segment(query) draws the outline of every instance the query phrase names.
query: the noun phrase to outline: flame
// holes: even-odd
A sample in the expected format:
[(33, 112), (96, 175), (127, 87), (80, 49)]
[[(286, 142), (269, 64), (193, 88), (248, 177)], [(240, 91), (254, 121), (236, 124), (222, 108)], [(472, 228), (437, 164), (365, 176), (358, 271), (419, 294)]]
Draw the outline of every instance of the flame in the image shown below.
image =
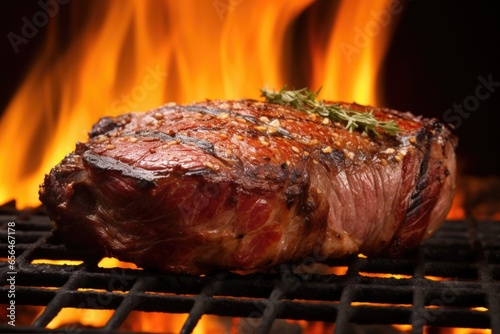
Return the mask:
[(315, 56), (320, 60), (313, 63), (313, 78), (314, 86), (323, 86), (323, 96), (327, 99), (357, 102), (361, 104), (382, 105), (383, 101), (380, 96), (379, 72), (392, 35), (394, 23), (398, 18), (403, 7), (394, 6), (394, 1), (381, 0), (371, 1), (369, 7), (360, 6), (359, 1), (344, 1), (340, 3), (326, 52), (322, 55)]
[(47, 328), (51, 329), (64, 328), (66, 325), (67, 327), (74, 326), (88, 326), (103, 327), (111, 317), (114, 311), (110, 310), (89, 310), (74, 308), (62, 308), (58, 314), (47, 326)]
[(98, 267), (103, 268), (115, 268), (134, 269), (140, 269), (134, 263), (119, 261), (118, 259), (114, 258), (105, 257), (98, 263)]
[[(493, 330), (489, 329), (466, 328), (452, 328), (440, 327), (438, 333), (443, 334), (491, 334)], [(438, 330), (434, 327), (430, 328), (428, 327), (424, 327), (423, 334), (429, 334), (434, 333)]]
[[(58, 314), (47, 326), (47, 328), (54, 329), (60, 328), (66, 326), (84, 326), (103, 327), (111, 317), (114, 311), (110, 310), (81, 309), (79, 308), (63, 308)], [(98, 263), (98, 267), (103, 268), (122, 268), (126, 269), (130, 268), (134, 269), (138, 267), (134, 264), (120, 261), (114, 258), (105, 257)], [(38, 259), (32, 261), (32, 264), (38, 263), (39, 264), (68, 265), (76, 265), (82, 263), (83, 261), (54, 260)], [(94, 291), (105, 292), (98, 289), (77, 289), (80, 291)], [(122, 291), (112, 291), (116, 293)]]
[(409, 279), (412, 278), (412, 275), (399, 274), (383, 273), (377, 273), (363, 272), (359, 272), (359, 275), (366, 277), (383, 278), (405, 279)]
[(451, 220), (459, 220), (465, 218), (465, 212), (463, 204), (464, 200), (464, 198), (463, 191), (459, 190), (457, 190), (454, 196), (452, 204), (450, 210), (447, 215), (446, 219)]
[(61, 265), (76, 266), (84, 262), (80, 260), (62, 260), (42, 259), (36, 259), (31, 261), (31, 264), (44, 264), (57, 265)]
[[(50, 21), (48, 39), (41, 53), (0, 119), (0, 161), (9, 163), (0, 164), (0, 203), (15, 198), (19, 207), (39, 206), (38, 187), (46, 173), (74, 148), (75, 143), (86, 139), (86, 133), (100, 116), (150, 109), (170, 101), (181, 103), (212, 98), (259, 98), (258, 88), (266, 86), (279, 88), (290, 81), (296, 65), (287, 63), (291, 51), (288, 42), (291, 28), (297, 17), (315, 4), (313, 0), (267, 1), (217, 0), (198, 2), (176, 2), (111, 1), (91, 6), (88, 18), (78, 29), (68, 32), (74, 37), (65, 45), (61, 45), (59, 35), (66, 27), (60, 27), (57, 17)], [(368, 5), (360, 1), (343, 1), (339, 6), (326, 47), (315, 37), (320, 33), (310, 29), (311, 72), (306, 84), (311, 87), (323, 86), (324, 98), (374, 104), (383, 102), (376, 98), (378, 72), (398, 14), (390, 12), (391, 0), (378, 0)], [(79, 15), (88, 4), (72, 3), (73, 15)], [(348, 56), (343, 50), (347, 44), (357, 50)], [(366, 45), (359, 45), (360, 34), (367, 37)], [(378, 19), (384, 13), (390, 13), (386, 21)]]
[[(110, 1), (95, 7), (89, 18), (63, 51), (57, 43), (57, 25), (52, 23), (50, 37), (42, 53), (8, 106), (0, 122), (0, 161), (5, 162), (0, 167), (0, 203), (15, 198), (19, 207), (38, 206), (38, 186), (43, 180), (43, 176), (69, 152), (73, 150), (75, 142), (86, 140), (86, 132), (100, 116), (150, 109), (172, 100), (180, 103), (209, 98), (258, 98), (258, 88), (267, 85), (279, 87), (285, 83), (279, 65), (287, 27), (313, 0), (265, 2), (232, 1), (176, 2)], [(75, 14), (86, 11), (88, 4), (74, 3)]]

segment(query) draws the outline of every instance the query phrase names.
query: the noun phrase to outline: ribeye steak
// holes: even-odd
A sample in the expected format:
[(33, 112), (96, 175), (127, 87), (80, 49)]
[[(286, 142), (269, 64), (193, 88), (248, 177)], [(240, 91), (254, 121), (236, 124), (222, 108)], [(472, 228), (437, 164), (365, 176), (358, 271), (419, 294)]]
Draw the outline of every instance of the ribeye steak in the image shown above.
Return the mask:
[(387, 109), (351, 104), (349, 108), (362, 111), (374, 110), (375, 117), (382, 120), (394, 120), (403, 130), (396, 135), (367, 135), (357, 131), (349, 132), (344, 126), (314, 114), (308, 114), (289, 107), (252, 100), (209, 101), (186, 105), (169, 104), (147, 112), (102, 118), (92, 127), (87, 143), (77, 143), (76, 150), (50, 171), (40, 189), (40, 197), (54, 223), (54, 234), (62, 237), (68, 247), (91, 254), (110, 256), (162, 271), (198, 274), (216, 270), (264, 270), (286, 262), (298, 261), (315, 254), (319, 257), (341, 257), (360, 252), (368, 256), (383, 253), (395, 256), (415, 247), (439, 227), (450, 208), (455, 184), (455, 152), (456, 140), (447, 127), (437, 121)]

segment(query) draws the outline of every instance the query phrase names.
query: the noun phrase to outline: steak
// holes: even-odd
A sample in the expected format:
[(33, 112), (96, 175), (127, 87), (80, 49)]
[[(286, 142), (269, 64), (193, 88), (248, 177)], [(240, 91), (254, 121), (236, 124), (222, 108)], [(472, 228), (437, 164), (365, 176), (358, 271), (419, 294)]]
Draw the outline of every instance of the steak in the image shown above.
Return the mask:
[(360, 252), (369, 256), (381, 254), (398, 256), (415, 247), (434, 232), (444, 220), (452, 202), (456, 172), (455, 148), (458, 141), (448, 128), (434, 119), (428, 119), (388, 109), (349, 104), (350, 109), (374, 113), (378, 120), (394, 120), (402, 130), (396, 135), (349, 132), (343, 125), (317, 115), (302, 112), (290, 107), (251, 100), (209, 101), (185, 105), (168, 104), (150, 111), (102, 118), (91, 129), (87, 143), (77, 143), (75, 150), (49, 172), (40, 188), (40, 198), (53, 222), (53, 233), (64, 240), (68, 248), (97, 256), (110, 256), (160, 271), (200, 274), (216, 270), (265, 270), (286, 262), (298, 262), (310, 256), (323, 259), (343, 257)]

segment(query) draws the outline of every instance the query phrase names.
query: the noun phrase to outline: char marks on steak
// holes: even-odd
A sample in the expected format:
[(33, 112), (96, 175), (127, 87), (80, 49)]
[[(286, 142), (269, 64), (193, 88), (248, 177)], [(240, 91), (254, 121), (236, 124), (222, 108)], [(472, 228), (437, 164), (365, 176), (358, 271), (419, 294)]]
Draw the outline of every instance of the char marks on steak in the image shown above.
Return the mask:
[(396, 121), (403, 130), (395, 136), (375, 136), (347, 131), (344, 127), (314, 114), (307, 114), (289, 107), (249, 100), (233, 101), (210, 101), (188, 105), (166, 105), (148, 112), (102, 118), (89, 133), (89, 141), (82, 143), (47, 175), (40, 189), (40, 197), (54, 223), (54, 234), (61, 236), (68, 247), (91, 254), (111, 256), (145, 267), (168, 272), (205, 273), (214, 270), (264, 270), (285, 262), (298, 261), (312, 255), (323, 258), (345, 256), (359, 252), (369, 255), (384, 253), (396, 256), (415, 247), (439, 227), (450, 208), (455, 182), (455, 138), (446, 127), (434, 119), (426, 119), (388, 109), (380, 109), (351, 104), (349, 108), (362, 111), (373, 110), (378, 119)]

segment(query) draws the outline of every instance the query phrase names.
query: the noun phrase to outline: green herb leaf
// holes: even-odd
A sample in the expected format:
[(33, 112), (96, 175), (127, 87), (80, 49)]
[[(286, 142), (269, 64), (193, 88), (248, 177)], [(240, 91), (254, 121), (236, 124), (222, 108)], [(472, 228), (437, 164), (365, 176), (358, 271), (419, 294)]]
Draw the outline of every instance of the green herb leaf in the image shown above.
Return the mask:
[(260, 89), (262, 96), (266, 98), (266, 102), (282, 105), (288, 105), (307, 113), (316, 113), (324, 117), (329, 117), (333, 122), (342, 122), (351, 133), (354, 130), (359, 130), (366, 133), (372, 133), (376, 135), (380, 135), (377, 129), (383, 129), (388, 135), (396, 135), (401, 129), (397, 123), (392, 120), (388, 121), (380, 121), (375, 118), (372, 109), (368, 112), (362, 112), (342, 107), (340, 104), (325, 104), (323, 100), (316, 100), (321, 88), (316, 93), (307, 88), (295, 90), (286, 90), (286, 85), (278, 92), (264, 88)]

